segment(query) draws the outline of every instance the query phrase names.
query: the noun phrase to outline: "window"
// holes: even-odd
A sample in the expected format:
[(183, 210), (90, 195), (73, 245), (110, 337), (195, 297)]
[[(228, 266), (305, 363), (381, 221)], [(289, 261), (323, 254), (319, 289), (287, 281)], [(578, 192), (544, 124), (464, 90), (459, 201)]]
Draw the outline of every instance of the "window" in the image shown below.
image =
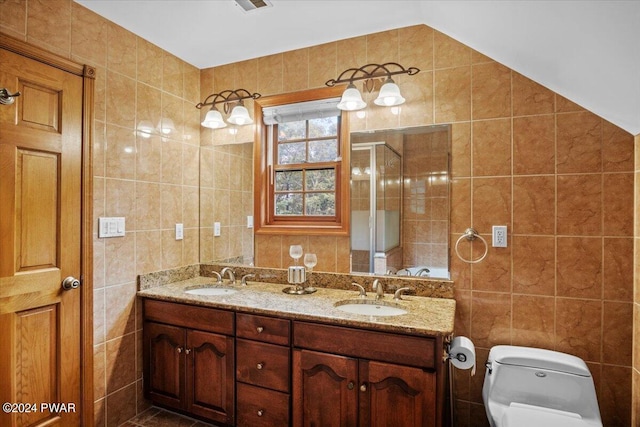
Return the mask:
[(272, 233), (295, 232), (302, 234), (348, 234), (348, 177), (342, 164), (349, 165), (348, 132), (340, 110), (335, 107), (338, 101), (334, 88), (328, 88), (287, 95), (262, 98), (256, 101), (255, 117), (259, 127), (255, 143), (255, 220), (256, 233)]

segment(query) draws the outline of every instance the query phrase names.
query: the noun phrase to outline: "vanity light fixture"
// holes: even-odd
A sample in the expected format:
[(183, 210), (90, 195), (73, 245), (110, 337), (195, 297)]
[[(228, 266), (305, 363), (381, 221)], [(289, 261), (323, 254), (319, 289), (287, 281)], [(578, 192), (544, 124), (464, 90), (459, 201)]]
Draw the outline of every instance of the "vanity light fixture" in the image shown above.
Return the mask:
[(327, 80), (326, 85), (330, 87), (343, 83), (348, 83), (346, 90), (343, 93), (341, 100), (336, 107), (342, 110), (353, 111), (360, 110), (366, 107), (366, 103), (362, 98), (361, 94), (353, 82), (357, 81), (364, 80), (363, 88), (370, 93), (374, 90), (377, 80), (383, 81), (378, 97), (374, 101), (375, 104), (381, 106), (396, 106), (404, 103), (405, 99), (401, 94), (398, 85), (392, 80), (391, 76), (403, 74), (414, 75), (421, 71), (415, 67), (404, 68), (401, 64), (390, 62), (389, 63), (379, 64), (374, 63), (365, 65), (359, 68), (350, 68), (342, 72), (337, 79)]
[(196, 108), (200, 109), (205, 106), (211, 106), (204, 119), (201, 124), (204, 127), (215, 129), (226, 127), (227, 125), (223, 118), (222, 114), (216, 107), (217, 104), (223, 104), (223, 110), (225, 114), (231, 113), (226, 122), (236, 125), (243, 125), (252, 124), (253, 122), (246, 107), (242, 104), (245, 99), (258, 99), (261, 95), (258, 93), (251, 93), (245, 89), (237, 89), (235, 90), (227, 90), (209, 95), (204, 101), (197, 104)]

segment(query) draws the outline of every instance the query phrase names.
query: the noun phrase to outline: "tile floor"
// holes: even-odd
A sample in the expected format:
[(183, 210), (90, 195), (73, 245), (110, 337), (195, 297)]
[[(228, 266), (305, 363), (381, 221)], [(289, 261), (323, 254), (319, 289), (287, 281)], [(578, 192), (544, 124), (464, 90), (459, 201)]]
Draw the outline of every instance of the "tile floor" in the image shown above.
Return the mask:
[(168, 411), (160, 408), (152, 407), (122, 425), (125, 427), (205, 427), (214, 426), (210, 424)]

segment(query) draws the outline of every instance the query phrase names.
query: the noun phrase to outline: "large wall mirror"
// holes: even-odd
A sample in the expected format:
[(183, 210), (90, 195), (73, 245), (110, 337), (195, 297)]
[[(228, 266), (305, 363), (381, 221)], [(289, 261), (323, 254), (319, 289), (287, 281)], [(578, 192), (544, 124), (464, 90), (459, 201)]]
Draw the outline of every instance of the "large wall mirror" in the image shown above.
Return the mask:
[[(435, 125), (383, 130), (354, 132), (350, 134), (351, 150), (351, 237), (352, 273), (396, 274), (449, 279), (450, 146), (450, 125)], [(200, 256), (201, 262), (228, 262), (253, 266), (253, 229), (248, 227), (247, 221), (253, 214), (253, 142), (201, 147), (201, 169)], [(216, 222), (222, 222), (221, 234), (217, 236)]]
[(450, 145), (450, 125), (438, 125), (410, 128), (355, 132), (351, 136), (351, 242), (352, 272), (449, 278)]

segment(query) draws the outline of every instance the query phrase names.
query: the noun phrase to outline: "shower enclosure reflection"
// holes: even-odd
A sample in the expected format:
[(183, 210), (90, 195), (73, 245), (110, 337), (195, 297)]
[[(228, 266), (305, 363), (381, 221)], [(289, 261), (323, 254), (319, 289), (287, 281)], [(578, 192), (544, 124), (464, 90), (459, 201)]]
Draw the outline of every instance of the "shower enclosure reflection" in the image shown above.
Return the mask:
[(449, 278), (449, 167), (450, 129), (448, 125), (433, 126), (351, 133), (351, 196), (352, 224), (351, 237), (352, 271), (385, 274), (419, 275), (437, 278)]
[(390, 260), (402, 253), (400, 246), (401, 178), (401, 155), (383, 142), (384, 141), (352, 143), (351, 166), (351, 248), (353, 272), (373, 272), (384, 275), (387, 262), (375, 269), (376, 254), (380, 254)]

